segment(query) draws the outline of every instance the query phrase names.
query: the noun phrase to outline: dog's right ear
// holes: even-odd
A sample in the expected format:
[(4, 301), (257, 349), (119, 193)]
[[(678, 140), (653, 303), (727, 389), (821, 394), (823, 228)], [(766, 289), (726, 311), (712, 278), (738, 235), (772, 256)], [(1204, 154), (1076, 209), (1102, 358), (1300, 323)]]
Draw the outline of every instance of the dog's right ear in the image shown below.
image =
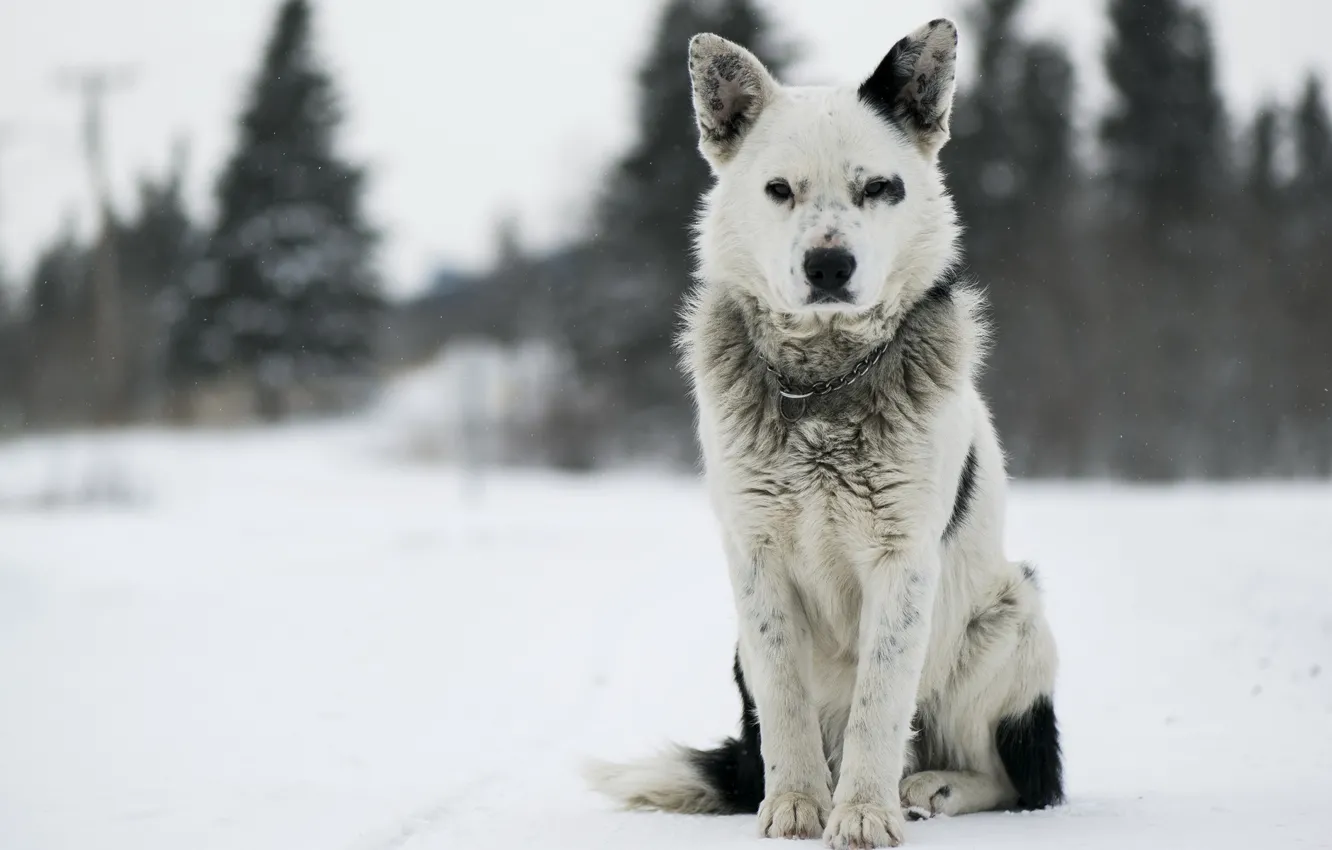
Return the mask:
[(769, 72), (751, 52), (717, 35), (706, 33), (693, 36), (689, 45), (689, 69), (692, 83), (695, 112), (700, 136), (699, 149), (714, 168), (726, 163), (735, 155), (744, 137), (777, 90), (777, 84)]

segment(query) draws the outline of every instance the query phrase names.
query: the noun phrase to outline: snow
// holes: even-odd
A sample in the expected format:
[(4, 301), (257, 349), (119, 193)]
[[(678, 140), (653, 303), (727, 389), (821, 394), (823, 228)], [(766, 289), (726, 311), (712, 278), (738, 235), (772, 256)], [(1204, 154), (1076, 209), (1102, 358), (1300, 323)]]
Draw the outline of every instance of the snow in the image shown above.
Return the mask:
[(543, 443), (552, 412), (568, 405), (581, 389), (567, 352), (543, 342), (530, 340), (510, 346), (478, 340), (452, 343), (428, 361), (399, 375), (381, 397), (372, 422), (378, 448), (395, 455), (419, 460), (450, 461), (469, 469), (477, 466), (512, 465), (551, 455), (549, 443)]
[[(639, 472), (586, 479), (514, 472), (481, 476), (408, 461), (382, 450), (382, 434), (362, 422), (221, 433), (143, 432), (21, 440), (0, 448), (0, 847), (20, 850), (189, 848), (387, 850), (759, 847), (752, 820), (617, 812), (583, 787), (577, 771), (585, 757), (634, 757), (672, 739), (704, 745), (733, 730), (739, 705), (729, 681), (734, 619), (711, 517), (695, 480)], [(1332, 825), (1332, 485), (1146, 488), (1030, 483), (1017, 488), (1011, 507), (1010, 551), (1038, 562), (1064, 661), (1057, 700), (1065, 737), (1070, 803), (1046, 813), (977, 815), (907, 824), (908, 846), (939, 848), (1270, 848), (1331, 846)], [(96, 470), (112, 471), (135, 496), (43, 507), (42, 492), (70, 488)]]

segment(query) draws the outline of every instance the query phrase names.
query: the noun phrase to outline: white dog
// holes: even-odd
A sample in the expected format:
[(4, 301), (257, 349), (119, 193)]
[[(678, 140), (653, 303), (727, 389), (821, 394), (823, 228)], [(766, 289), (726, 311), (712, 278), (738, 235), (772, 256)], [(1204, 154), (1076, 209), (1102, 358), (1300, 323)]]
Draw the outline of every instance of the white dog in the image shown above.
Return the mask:
[(1057, 661), (1033, 569), (1006, 559), (1002, 546), (1006, 476), (1003, 456), (976, 381), (986, 337), (981, 298), (960, 280), (957, 220), (936, 159), (949, 134), (957, 40), (955, 24), (941, 18), (902, 38), (863, 85), (843, 88), (782, 87), (749, 51), (709, 33), (691, 39), (689, 57), (701, 151), (716, 174), (697, 226), (698, 281), (682, 342), (694, 389), (709, 492), (722, 528), (740, 628), (735, 673), (743, 704), (741, 736), (709, 752), (679, 747), (637, 764), (594, 766), (592, 784), (626, 805), (684, 812), (756, 812), (763, 836), (824, 838), (833, 848), (896, 846), (904, 839), (904, 817), (1055, 805), (1063, 799), (1061, 757), (1052, 700)]

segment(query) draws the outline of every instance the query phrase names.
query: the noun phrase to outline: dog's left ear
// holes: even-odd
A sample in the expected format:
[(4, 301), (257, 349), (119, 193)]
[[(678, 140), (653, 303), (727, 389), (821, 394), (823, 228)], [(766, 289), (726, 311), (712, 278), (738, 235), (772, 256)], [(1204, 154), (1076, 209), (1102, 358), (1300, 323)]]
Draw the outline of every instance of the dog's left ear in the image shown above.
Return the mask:
[(700, 135), (699, 146), (701, 152), (714, 169), (730, 160), (738, 150), (743, 139), (777, 90), (778, 85), (764, 66), (750, 51), (715, 34), (703, 33), (693, 37), (689, 44), (689, 66), (697, 124)]
[(952, 20), (942, 18), (934, 20), (897, 42), (870, 77), (858, 88), (861, 100), (907, 132), (928, 156), (936, 156), (949, 137), (949, 121), (954, 95), (958, 34)]

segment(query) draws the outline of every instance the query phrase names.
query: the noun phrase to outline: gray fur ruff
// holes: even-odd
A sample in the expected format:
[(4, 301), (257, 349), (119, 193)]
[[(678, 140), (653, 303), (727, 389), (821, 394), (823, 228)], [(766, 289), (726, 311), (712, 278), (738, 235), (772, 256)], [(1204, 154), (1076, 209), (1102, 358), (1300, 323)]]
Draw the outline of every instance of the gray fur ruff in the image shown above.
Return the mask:
[[(863, 316), (834, 316), (815, 333), (803, 332), (797, 323), (763, 308), (756, 299), (722, 287), (701, 286), (685, 312), (686, 326), (679, 340), (685, 367), (695, 386), (707, 386), (722, 431), (748, 445), (728, 458), (747, 458), (752, 473), (760, 473), (779, 453), (817, 448), (799, 437), (816, 425), (821, 448), (838, 443), (844, 452), (826, 457), (820, 468), (837, 477), (857, 495), (868, 496), (868, 485), (854, 470), (868, 460), (895, 455), (891, 444), (925, 430), (925, 421), (946, 394), (956, 392), (979, 371), (988, 334), (984, 299), (955, 265), (945, 270), (934, 284), (903, 310), (900, 305), (879, 305)], [(807, 385), (837, 377), (885, 342), (884, 354), (858, 381), (831, 394), (807, 398), (797, 422), (784, 418), (778, 378), (768, 370), (769, 362), (789, 380)]]

